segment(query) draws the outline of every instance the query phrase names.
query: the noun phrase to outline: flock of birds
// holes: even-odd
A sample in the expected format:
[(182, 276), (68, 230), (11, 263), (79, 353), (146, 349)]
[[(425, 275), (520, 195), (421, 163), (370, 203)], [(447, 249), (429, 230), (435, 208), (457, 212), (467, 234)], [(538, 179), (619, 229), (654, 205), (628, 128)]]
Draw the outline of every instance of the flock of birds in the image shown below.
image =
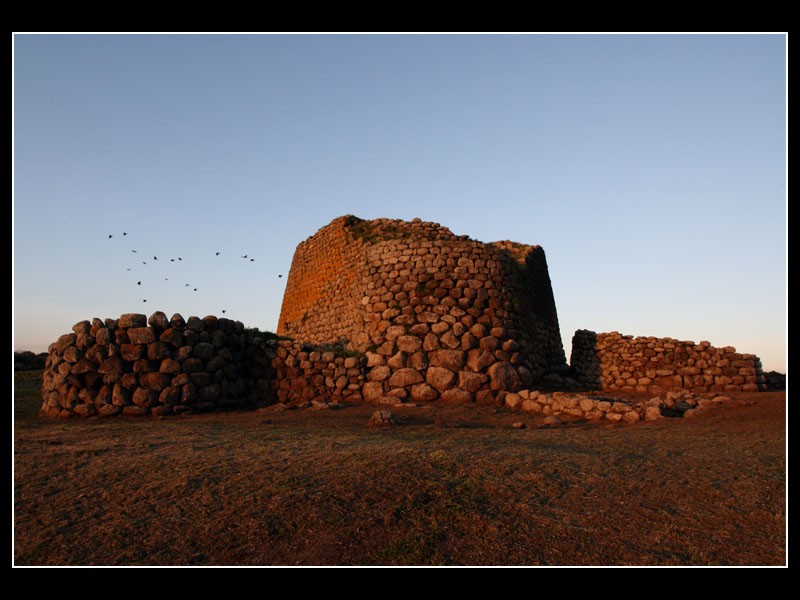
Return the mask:
[[(249, 254), (240, 255), (240, 258), (249, 263), (255, 262), (255, 258), (250, 257)], [(168, 261), (173, 263), (178, 262), (183, 262), (183, 258), (179, 256), (168, 258)], [(198, 287), (194, 287), (191, 283), (188, 282), (183, 285), (184, 288), (189, 288), (194, 292), (198, 292)], [(153, 255), (151, 263), (159, 260), (158, 255)], [(136, 283), (137, 286), (143, 287), (143, 280), (138, 280)], [(215, 252), (215, 257), (219, 257), (223, 254), (220, 250)], [(140, 254), (137, 249), (131, 249), (131, 254)], [(107, 239), (111, 240), (116, 236), (113, 234), (108, 234)], [(140, 260), (142, 265), (148, 265), (148, 260)], [(122, 232), (121, 237), (127, 237), (129, 233), (125, 232)], [(127, 266), (126, 271), (130, 272), (135, 270)], [(169, 281), (169, 277), (163, 277), (164, 281)], [(220, 311), (224, 314), (227, 312), (225, 308)], [(167, 259), (163, 259), (159, 262), (166, 263)], [(146, 303), (147, 299), (143, 297), (142, 302)], [(281, 278), (283, 274), (279, 274), (278, 277)]]

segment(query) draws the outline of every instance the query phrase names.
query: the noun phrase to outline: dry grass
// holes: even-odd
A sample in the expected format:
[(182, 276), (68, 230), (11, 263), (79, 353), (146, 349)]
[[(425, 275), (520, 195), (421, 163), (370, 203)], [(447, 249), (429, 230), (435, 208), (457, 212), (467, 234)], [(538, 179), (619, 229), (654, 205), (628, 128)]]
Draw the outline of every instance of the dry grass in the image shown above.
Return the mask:
[[(629, 426), (570, 423), (558, 428), (539, 428), (539, 418), (480, 406), (413, 408), (394, 411), (406, 416), (403, 425), (378, 431), (364, 426), (374, 406), (351, 406), (339, 411), (244, 412), (164, 418), (51, 421), (37, 418), (39, 373), (18, 373), (15, 391), (15, 563), (21, 565), (464, 565), (781, 565), (786, 563), (785, 508), (785, 401), (783, 393), (740, 395), (734, 406), (687, 420), (669, 419)], [(512, 421), (526, 421), (529, 429), (511, 429)]]

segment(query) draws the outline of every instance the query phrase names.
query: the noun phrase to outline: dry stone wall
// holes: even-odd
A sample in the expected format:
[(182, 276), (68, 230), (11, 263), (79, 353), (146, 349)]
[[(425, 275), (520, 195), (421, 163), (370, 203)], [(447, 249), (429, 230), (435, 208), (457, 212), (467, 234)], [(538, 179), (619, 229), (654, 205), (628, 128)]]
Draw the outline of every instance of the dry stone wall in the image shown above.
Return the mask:
[(259, 331), (246, 329), (241, 322), (212, 316), (183, 318), (178, 313), (168, 320), (164, 312), (156, 312), (148, 319), (144, 314), (126, 314), (117, 319), (82, 321), (51, 345), (45, 363), (42, 391), (42, 414), (48, 417), (161, 415), (261, 407), (277, 402), (294, 405), (362, 400), (361, 391), (365, 378), (366, 357), (343, 354), (340, 348), (317, 347), (289, 340), (266, 339)]
[(164, 312), (156, 312), (148, 319), (144, 314), (125, 314), (116, 319), (81, 321), (50, 346), (43, 377), (43, 414), (50, 417), (168, 414), (261, 406), (271, 402), (275, 398), (271, 362), (275, 355), (265, 340), (246, 331), (241, 322), (212, 316), (184, 318), (177, 313), (169, 320)]
[(317, 344), (336, 343), (345, 348), (366, 353), (366, 378), (361, 395), (369, 402), (388, 397), (401, 400), (461, 402), (498, 400), (499, 394), (535, 384), (547, 373), (567, 369), (544, 251), (539, 247), (507, 242), (487, 244), (454, 233), (436, 223), (382, 219), (367, 221), (350, 216), (338, 218), (298, 246), (289, 276), (277, 333)]
[(665, 391), (682, 389), (697, 392), (743, 392), (764, 390), (765, 386), (760, 359), (755, 355), (738, 353), (734, 347), (716, 348), (706, 341), (697, 343), (669, 338), (637, 337), (616, 332), (598, 333), (587, 330), (577, 330), (573, 338), (571, 361), (572, 376), (584, 386), (594, 389), (656, 394)]

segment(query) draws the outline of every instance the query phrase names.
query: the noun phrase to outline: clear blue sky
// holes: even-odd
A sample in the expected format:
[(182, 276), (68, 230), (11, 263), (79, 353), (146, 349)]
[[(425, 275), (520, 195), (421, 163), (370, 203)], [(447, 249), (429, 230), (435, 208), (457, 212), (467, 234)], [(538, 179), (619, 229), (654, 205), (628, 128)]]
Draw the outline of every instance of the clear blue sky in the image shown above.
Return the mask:
[(485, 242), (506, 239), (543, 245), (547, 254), (566, 351), (576, 328), (702, 340), (760, 355), (766, 369), (786, 370), (786, 39), (784, 35), (332, 35), (155, 35), (18, 35), (14, 37), (14, 348), (41, 350), (81, 319), (157, 310), (188, 315), (222, 314), (266, 330), (276, 328), (286, 278), (295, 246), (337, 216), (423, 218)]

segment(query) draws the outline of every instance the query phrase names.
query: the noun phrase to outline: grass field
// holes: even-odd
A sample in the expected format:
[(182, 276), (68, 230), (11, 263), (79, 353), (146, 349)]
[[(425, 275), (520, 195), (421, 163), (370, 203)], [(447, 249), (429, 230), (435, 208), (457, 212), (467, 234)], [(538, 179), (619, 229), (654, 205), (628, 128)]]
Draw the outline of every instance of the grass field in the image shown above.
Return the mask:
[[(786, 563), (785, 510), (785, 393), (738, 394), (730, 406), (688, 419), (665, 419), (628, 426), (574, 422), (547, 428), (538, 417), (485, 406), (434, 406), (394, 410), (404, 422), (386, 430), (365, 427), (374, 406), (350, 406), (338, 411), (239, 412), (160, 418), (120, 418), (55, 421), (38, 418), (40, 371), (15, 375), (14, 559), (16, 565), (782, 565)], [(526, 422), (528, 429), (511, 428), (514, 421)]]

